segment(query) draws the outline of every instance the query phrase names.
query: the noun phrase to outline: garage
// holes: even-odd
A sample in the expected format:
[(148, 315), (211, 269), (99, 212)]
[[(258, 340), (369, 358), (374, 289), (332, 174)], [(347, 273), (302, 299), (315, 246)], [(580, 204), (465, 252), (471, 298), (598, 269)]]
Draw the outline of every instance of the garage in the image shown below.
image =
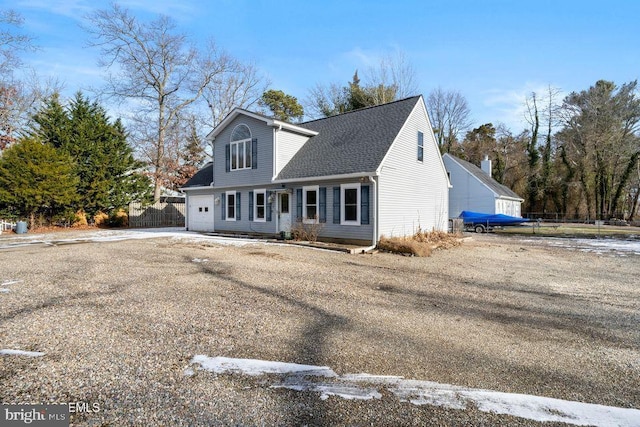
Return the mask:
[(188, 213), (187, 217), (188, 223), (186, 228), (190, 231), (214, 231), (214, 199), (213, 195), (188, 195)]

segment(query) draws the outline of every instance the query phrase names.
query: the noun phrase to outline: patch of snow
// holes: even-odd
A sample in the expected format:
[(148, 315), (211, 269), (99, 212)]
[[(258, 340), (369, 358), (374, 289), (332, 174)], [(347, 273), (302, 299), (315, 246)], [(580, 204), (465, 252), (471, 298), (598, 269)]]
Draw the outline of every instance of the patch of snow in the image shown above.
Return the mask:
[(253, 359), (240, 359), (221, 357), (210, 357), (203, 355), (195, 355), (191, 361), (192, 364), (199, 364), (203, 370), (207, 370), (216, 373), (237, 373), (254, 376), (266, 374), (288, 374), (331, 377), (337, 377), (336, 373), (328, 367), (290, 363), (266, 361)]
[(10, 289), (4, 288), (0, 288), (0, 293), (9, 293), (10, 291)]
[[(347, 399), (379, 399), (383, 396), (373, 385), (385, 388), (403, 401), (418, 405), (426, 404), (454, 409), (464, 410), (471, 404), (482, 411), (510, 415), (542, 422), (560, 422), (578, 425), (610, 426), (631, 427), (640, 425), (640, 410), (632, 408), (623, 408), (544, 397), (471, 388), (420, 380), (408, 380), (398, 376), (382, 376), (363, 373), (338, 376), (334, 371), (325, 366), (304, 365), (248, 359), (237, 359), (199, 355), (193, 358), (191, 362), (216, 373), (237, 373), (249, 375), (260, 375), (265, 373), (291, 375), (284, 382), (272, 385), (271, 388), (284, 388), (293, 390), (319, 392), (322, 400), (326, 399), (330, 396), (337, 396)], [(333, 378), (332, 382), (314, 382), (304, 376), (311, 375)]]
[(636, 238), (604, 238), (600, 239), (570, 238), (550, 238), (532, 239), (523, 239), (523, 242), (547, 245), (555, 247), (577, 250), (584, 252), (591, 252), (602, 255), (610, 255), (623, 257), (630, 255), (640, 255), (640, 240)]
[(0, 355), (13, 356), (37, 357), (38, 357), (46, 355), (45, 354), (44, 352), (25, 351), (21, 350), (9, 349), (0, 349)]
[(7, 286), (15, 284), (20, 283), (23, 281), (21, 280), (11, 280), (0, 283), (0, 286)]
[(192, 262), (197, 263), (204, 263), (210, 261), (207, 259), (194, 258), (193, 260), (192, 258)]

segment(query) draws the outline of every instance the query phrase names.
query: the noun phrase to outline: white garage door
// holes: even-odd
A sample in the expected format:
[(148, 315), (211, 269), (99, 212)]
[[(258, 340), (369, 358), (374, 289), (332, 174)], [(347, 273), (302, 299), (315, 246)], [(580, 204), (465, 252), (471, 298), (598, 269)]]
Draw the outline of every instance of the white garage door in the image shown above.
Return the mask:
[(188, 230), (193, 231), (214, 231), (214, 199), (213, 195), (201, 195), (197, 196), (188, 196)]

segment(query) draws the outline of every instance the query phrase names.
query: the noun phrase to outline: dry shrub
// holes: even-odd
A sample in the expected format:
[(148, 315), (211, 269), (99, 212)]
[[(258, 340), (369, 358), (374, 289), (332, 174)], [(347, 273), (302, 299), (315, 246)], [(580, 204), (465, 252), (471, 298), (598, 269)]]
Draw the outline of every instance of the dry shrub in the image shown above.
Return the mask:
[(394, 253), (407, 254), (422, 257), (427, 257), (431, 255), (432, 250), (439, 249), (447, 249), (458, 246), (462, 243), (457, 235), (439, 231), (425, 232), (419, 229), (413, 236), (407, 237), (397, 237), (389, 238), (382, 236), (378, 244), (378, 249)]
[(419, 242), (426, 243), (431, 245), (433, 249), (447, 249), (461, 245), (460, 235), (456, 234), (449, 233), (442, 231), (435, 231), (427, 232), (419, 230), (417, 231), (412, 238)]
[(427, 257), (431, 255), (431, 248), (428, 244), (414, 240), (412, 237), (397, 237), (387, 238), (382, 236), (378, 244), (378, 248), (381, 250), (394, 253), (413, 255), (423, 257)]
[(316, 242), (321, 230), (324, 226), (324, 223), (319, 222), (317, 216), (313, 223), (306, 223), (303, 221), (299, 221), (294, 224), (291, 229), (292, 238), (297, 241), (303, 241)]
[(87, 219), (86, 214), (83, 210), (79, 210), (75, 213), (72, 225), (74, 227), (84, 227), (88, 226), (88, 222)]
[(93, 220), (95, 225), (99, 227), (103, 227), (108, 225), (109, 216), (106, 213), (99, 211), (94, 215)]
[(120, 208), (112, 213), (110, 220), (110, 224), (113, 226), (118, 227), (127, 227), (128, 225), (128, 214), (124, 209)]

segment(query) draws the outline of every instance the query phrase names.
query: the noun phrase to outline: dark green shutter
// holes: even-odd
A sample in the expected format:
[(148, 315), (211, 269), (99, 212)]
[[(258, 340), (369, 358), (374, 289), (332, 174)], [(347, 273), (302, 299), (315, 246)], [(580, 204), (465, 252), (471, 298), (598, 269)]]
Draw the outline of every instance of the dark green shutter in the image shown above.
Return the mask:
[(341, 188), (339, 187), (333, 187), (333, 223), (336, 224), (340, 224), (340, 202)]
[(361, 185), (361, 224), (366, 225), (370, 223), (369, 195), (370, 191), (369, 190), (370, 187), (367, 185)]
[(257, 169), (257, 138), (253, 138), (251, 142), (252, 142), (252, 152), (251, 150), (252, 156), (252, 169)]
[(326, 223), (326, 187), (320, 187), (319, 190), (319, 222), (322, 223)]
[(225, 147), (225, 168), (226, 172), (230, 172), (230, 144), (226, 144)]
[(266, 196), (266, 202), (265, 200), (266, 206), (266, 211), (265, 213), (266, 221), (270, 222), (272, 219), (272, 203), (270, 200), (271, 195), (275, 193), (270, 191), (266, 191), (265, 198)]
[(226, 193), (222, 193), (221, 198), (221, 219), (224, 220), (226, 219)]
[(297, 221), (302, 221), (302, 201), (303, 203), (302, 196), (302, 190), (303, 189), (300, 188), (296, 189), (296, 217)]
[(238, 192), (236, 194), (236, 220), (239, 221), (241, 220), (241, 194), (242, 193)]
[(253, 191), (249, 191), (249, 210), (248, 217), (249, 221), (253, 221), (254, 217), (253, 210), (254, 212), (254, 193)]

